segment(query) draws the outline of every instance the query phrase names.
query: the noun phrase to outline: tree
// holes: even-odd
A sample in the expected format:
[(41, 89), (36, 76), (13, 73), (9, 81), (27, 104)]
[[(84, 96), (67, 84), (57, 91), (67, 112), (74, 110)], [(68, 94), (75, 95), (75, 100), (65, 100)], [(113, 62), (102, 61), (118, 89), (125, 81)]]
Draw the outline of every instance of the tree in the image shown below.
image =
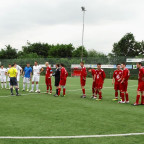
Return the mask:
[[(81, 57), (82, 55), (82, 46), (79, 47), (73, 51), (73, 57)], [(86, 49), (84, 47), (83, 49), (83, 57), (88, 57), (88, 53)]]
[(74, 48), (72, 44), (66, 44), (68, 45), (60, 44), (62, 45), (58, 44), (56, 45), (52, 45), (52, 46), (49, 53), (50, 54), (49, 57), (54, 57), (55, 59), (55, 57), (59, 58), (62, 57), (60, 58), (72, 57), (73, 52), (75, 48)]
[(13, 49), (10, 45), (7, 45), (6, 48), (2, 49), (0, 52), (0, 59), (16, 59), (17, 57), (17, 51), (14, 47)]
[(132, 33), (128, 33), (123, 37), (122, 37), (120, 41), (118, 43), (114, 43), (112, 53), (116, 56), (134, 57), (138, 55), (139, 53), (140, 47), (140, 43), (136, 41), (133, 34)]

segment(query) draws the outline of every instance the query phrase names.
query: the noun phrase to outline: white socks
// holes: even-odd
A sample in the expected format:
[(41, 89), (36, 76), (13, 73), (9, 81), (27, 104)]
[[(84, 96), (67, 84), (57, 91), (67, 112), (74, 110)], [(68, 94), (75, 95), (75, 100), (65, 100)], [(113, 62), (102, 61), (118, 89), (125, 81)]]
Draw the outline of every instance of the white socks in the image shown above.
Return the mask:
[(34, 84), (32, 84), (32, 92), (34, 89)]
[(39, 84), (36, 84), (36, 90), (40, 90), (37, 88), (39, 88)]
[(7, 83), (5, 83), (5, 88), (7, 88)]
[(3, 83), (1, 83), (1, 88), (3, 88)]

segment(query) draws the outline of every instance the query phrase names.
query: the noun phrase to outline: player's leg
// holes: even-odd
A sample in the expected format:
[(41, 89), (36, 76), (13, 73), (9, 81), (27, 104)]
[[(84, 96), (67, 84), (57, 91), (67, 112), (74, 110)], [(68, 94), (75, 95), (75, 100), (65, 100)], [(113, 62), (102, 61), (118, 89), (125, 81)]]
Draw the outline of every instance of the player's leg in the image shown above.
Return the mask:
[(141, 92), (137, 90), (136, 102), (134, 103), (134, 107), (135, 106), (139, 105), (140, 93)]
[(30, 78), (26, 78), (27, 87), (27, 91), (29, 91), (30, 85)]
[(85, 86), (83, 82), (81, 86), (83, 95), (82, 94), (81, 98), (86, 98), (85, 87)]
[(17, 84), (19, 90), (19, 84), (20, 76), (18, 74), (17, 79)]
[(4, 80), (5, 90), (7, 88), (6, 77), (5, 75)]
[(32, 79), (32, 83), (30, 92), (34, 92), (34, 83), (36, 80), (36, 76), (33, 75)]
[(2, 76), (1, 78), (1, 87), (3, 90), (3, 84), (4, 80)]
[(51, 79), (50, 77), (49, 84), (50, 90), (50, 94), (52, 94), (52, 88)]
[(64, 84), (63, 89), (63, 96), (67, 95), (66, 94), (66, 88)]
[(58, 96), (60, 96), (61, 89), (61, 85), (59, 85), (58, 90)]
[(100, 88), (98, 89), (99, 95), (99, 99), (97, 100), (102, 100), (102, 92)]
[(39, 84), (40, 76), (37, 76), (36, 79), (36, 91), (34, 92), (39, 92)]
[(14, 82), (13, 83), (15, 86), (16, 96), (20, 96), (18, 92), (19, 87), (18, 86), (17, 79), (15, 77), (13, 80)]

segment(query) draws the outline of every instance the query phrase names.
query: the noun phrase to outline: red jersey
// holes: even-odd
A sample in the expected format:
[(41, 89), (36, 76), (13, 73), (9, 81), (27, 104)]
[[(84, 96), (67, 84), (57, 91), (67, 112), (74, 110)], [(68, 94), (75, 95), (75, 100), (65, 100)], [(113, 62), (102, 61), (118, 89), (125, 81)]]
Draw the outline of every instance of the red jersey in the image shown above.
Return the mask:
[(124, 82), (127, 82), (130, 76), (130, 72), (126, 67), (123, 71), (122, 78), (122, 80), (125, 79)]
[(49, 65), (46, 69), (46, 75), (45, 76), (49, 78), (52, 73), (52, 70), (50, 66)]
[(68, 74), (67, 70), (63, 67), (61, 69), (60, 79), (66, 79), (68, 75)]
[(93, 79), (94, 79), (94, 75), (96, 74), (96, 70), (95, 69), (91, 69), (91, 71)]
[(144, 68), (143, 67), (139, 69), (138, 82), (141, 83), (139, 82), (144, 82)]
[(97, 68), (96, 73), (96, 82), (101, 83), (102, 81), (103, 83), (106, 76), (104, 70), (102, 69), (98, 70)]
[(121, 82), (119, 80), (121, 79), (123, 71), (121, 70), (115, 70), (113, 74), (113, 78), (114, 78), (116, 83), (117, 83)]
[(86, 78), (87, 74), (86, 68), (84, 67), (82, 67), (81, 72), (81, 76), (80, 74), (81, 79)]

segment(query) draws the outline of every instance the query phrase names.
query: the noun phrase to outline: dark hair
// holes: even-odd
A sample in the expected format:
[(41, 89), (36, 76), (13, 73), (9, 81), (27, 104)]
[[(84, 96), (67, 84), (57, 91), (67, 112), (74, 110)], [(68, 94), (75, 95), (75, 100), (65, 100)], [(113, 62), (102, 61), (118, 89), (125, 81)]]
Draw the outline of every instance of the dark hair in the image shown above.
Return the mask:
[(101, 65), (101, 63), (97, 63), (97, 65)]
[(64, 64), (63, 63), (59, 64), (63, 67), (64, 67)]
[(3, 66), (2, 64), (1, 66)]
[(59, 68), (59, 64), (55, 64), (58, 66)]
[(88, 70), (91, 70), (93, 68), (88, 68)]
[(120, 65), (122, 64), (117, 64), (117, 66)]
[(142, 65), (142, 62), (137, 62), (137, 64)]
[(82, 61), (79, 63), (84, 64), (84, 62)]
[(9, 65), (11, 65), (10, 63)]
[(124, 62), (120, 63), (126, 66), (126, 63)]
[(15, 63), (11, 65), (13, 66), (12, 67), (17, 64)]

